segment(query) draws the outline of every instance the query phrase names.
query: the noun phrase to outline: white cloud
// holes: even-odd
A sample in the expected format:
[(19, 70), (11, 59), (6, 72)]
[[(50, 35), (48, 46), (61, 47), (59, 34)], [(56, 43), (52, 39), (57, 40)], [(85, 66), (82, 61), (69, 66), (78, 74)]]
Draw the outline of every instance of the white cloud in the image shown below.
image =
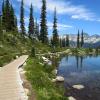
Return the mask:
[[(48, 11), (53, 12), (55, 7), (56, 7), (58, 15), (59, 14), (66, 14), (70, 16), (71, 16), (72, 19), (77, 19), (90, 20), (91, 21), (96, 20), (97, 22), (97, 19), (94, 13), (90, 11), (85, 7), (81, 5), (77, 5), (77, 6), (72, 4), (72, 3), (68, 1), (64, 2), (63, 0), (47, 0), (47, 11), (48, 9), (47, 13)], [(26, 6), (30, 6), (31, 2), (33, 4), (35, 9), (37, 8), (39, 10), (41, 7), (41, 0), (24, 0)], [(18, 0), (16, 1), (20, 1), (22, 0)]]
[[(60, 29), (63, 30), (70, 28), (74, 27), (73, 26), (60, 23), (57, 24), (57, 29), (60, 30)], [(52, 29), (53, 27), (53, 23), (49, 22), (48, 21), (47, 25), (49, 29)]]

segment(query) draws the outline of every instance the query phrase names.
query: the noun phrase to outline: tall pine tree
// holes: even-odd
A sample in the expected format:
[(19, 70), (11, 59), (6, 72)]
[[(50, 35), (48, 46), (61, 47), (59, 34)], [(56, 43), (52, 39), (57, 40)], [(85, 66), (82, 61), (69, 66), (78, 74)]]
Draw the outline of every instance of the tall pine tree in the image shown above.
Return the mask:
[(15, 23), (14, 21), (15, 25), (15, 31), (18, 32), (17, 20), (17, 17), (15, 15), (15, 21), (14, 19)]
[(25, 36), (26, 32), (25, 34), (25, 29), (24, 16), (24, 4), (23, 0), (21, 2), (20, 17), (20, 23), (21, 35), (24, 36)]
[(82, 29), (81, 38), (81, 47), (83, 47), (84, 43), (84, 33)]
[(16, 21), (15, 16), (14, 10), (12, 4), (10, 7), (10, 20), (9, 18), (10, 22), (10, 29), (11, 31), (15, 31), (17, 26), (16, 27), (15, 19)]
[(69, 47), (69, 35), (66, 35), (66, 47)]
[(66, 47), (66, 39), (64, 37), (62, 40), (62, 47)]
[(6, 31), (10, 31), (11, 30), (10, 17), (11, 17), (10, 10), (10, 4), (9, 0), (6, 0), (5, 2), (5, 6), (4, 11), (5, 9), (4, 13), (5, 11), (5, 27)]
[(59, 44), (61, 48), (62, 46), (62, 38), (59, 38)]
[(40, 35), (39, 28), (39, 23), (38, 25), (37, 20), (36, 18), (35, 25), (35, 34), (38, 40), (40, 39)]
[(41, 12), (41, 16), (40, 29), (40, 39), (42, 43), (46, 43), (47, 45), (48, 41), (48, 37), (47, 34), (48, 36), (47, 26), (46, 13), (46, 0), (42, 0), (42, 5)]
[(33, 8), (32, 3), (30, 9), (30, 14), (29, 25), (29, 29), (28, 34), (29, 32), (29, 38), (33, 39), (35, 33), (34, 28), (34, 21), (33, 12)]
[(3, 0), (2, 7), (2, 25), (3, 31), (5, 28), (6, 21), (5, 14), (5, 1)]
[(53, 46), (57, 47), (58, 45), (59, 47), (59, 37), (57, 29), (57, 18), (56, 13), (56, 9), (55, 7), (54, 16), (53, 29)]
[(81, 47), (80, 46), (80, 36), (79, 31), (78, 29), (77, 40), (77, 48)]
[(2, 6), (2, 24), (3, 30), (10, 31), (15, 31), (16, 28), (17, 30), (17, 25), (15, 23), (15, 19), (16, 21), (15, 17), (15, 13), (13, 7), (10, 3), (9, 0), (5, 0), (7, 1), (3, 1)]
[[(0, 14), (0, 37), (1, 37), (2, 29), (2, 19), (1, 21), (2, 16), (1, 15), (1, 11)], [(1, 39), (1, 38), (0, 38), (0, 39)]]

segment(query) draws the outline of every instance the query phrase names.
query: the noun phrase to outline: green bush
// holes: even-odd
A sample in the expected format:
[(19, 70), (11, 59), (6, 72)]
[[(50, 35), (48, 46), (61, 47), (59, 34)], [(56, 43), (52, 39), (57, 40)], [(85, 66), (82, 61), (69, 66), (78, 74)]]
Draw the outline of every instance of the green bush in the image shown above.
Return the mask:
[(31, 52), (31, 57), (35, 57), (35, 49), (36, 48), (32, 47)]
[(4, 55), (4, 56), (0, 58), (0, 66), (3, 67), (3, 65), (7, 64), (8, 63), (15, 58), (14, 57), (13, 55)]

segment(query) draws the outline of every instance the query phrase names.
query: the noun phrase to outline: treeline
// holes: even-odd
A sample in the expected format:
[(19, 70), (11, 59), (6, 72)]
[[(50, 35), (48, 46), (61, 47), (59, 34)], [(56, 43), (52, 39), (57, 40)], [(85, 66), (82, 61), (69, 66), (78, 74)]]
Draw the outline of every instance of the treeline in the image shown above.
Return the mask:
[[(53, 25), (52, 38), (48, 38), (48, 34), (47, 19), (46, 14), (47, 16), (46, 7), (46, 0), (42, 0), (41, 14), (40, 19), (40, 23), (41, 24), (37, 23), (37, 19), (35, 19), (33, 15), (34, 15), (32, 3), (30, 6), (29, 24), (28, 29), (28, 35), (25, 28), (24, 13), (25, 12), (24, 9), (24, 2), (23, 0), (21, 1), (20, 14), (20, 30), (18, 31), (17, 22), (17, 18), (15, 14), (15, 12), (13, 6), (10, 2), (9, 0), (3, 0), (2, 7), (2, 16), (0, 18), (0, 29), (1, 33), (4, 31), (8, 32), (13, 31), (15, 31), (20, 33), (21, 37), (25, 38), (27, 36), (31, 39), (33, 40), (36, 39), (40, 41), (45, 44), (49, 44), (53, 47), (70, 47), (69, 36), (70, 35), (66, 35), (66, 37), (65, 38), (61, 38), (58, 33), (57, 26), (57, 12), (55, 7), (54, 12)], [(81, 41), (80, 43), (80, 36), (78, 31), (77, 42), (77, 46), (78, 48), (83, 46), (84, 42), (84, 39), (83, 32), (82, 30)]]
[(34, 19), (33, 12), (33, 7), (31, 3), (30, 8), (30, 14), (29, 21), (28, 32), (26, 31), (25, 24), (25, 19), (24, 19), (25, 17), (24, 12), (25, 14), (24, 7), (24, 2), (23, 0), (21, 1), (20, 14), (20, 29), (18, 30), (17, 22), (17, 18), (15, 14), (15, 12), (13, 6), (10, 2), (10, 0), (3, 0), (2, 5), (2, 14), (0, 16), (0, 33), (9, 32), (13, 32), (11, 31), (15, 32), (15, 31), (19, 33), (20, 33), (21, 37), (25, 38), (27, 35), (30, 39), (34, 40), (32, 39), (37, 39), (43, 43), (47, 44), (48, 42), (49, 44), (48, 33), (47, 27), (46, 16), (46, 1), (44, 0), (42, 0), (41, 16), (41, 19), (40, 26), (36, 19)]
[[(20, 14), (20, 30), (18, 30), (17, 23), (17, 18), (15, 14), (15, 12), (13, 6), (10, 2), (10, 0), (3, 0), (2, 7), (2, 17), (0, 14), (0, 33), (7, 32), (13, 32), (11, 31), (15, 32), (15, 31), (20, 33), (21, 36), (24, 37), (28, 36), (29, 38), (33, 40), (33, 39), (37, 39), (43, 43), (47, 44), (51, 42), (49, 42), (48, 33), (47, 21), (46, 16), (46, 0), (42, 0), (41, 14), (40, 21), (40, 26), (38, 22), (37, 24), (37, 20), (34, 18), (33, 13), (33, 7), (31, 3), (30, 8), (30, 14), (29, 19), (28, 34), (27, 33), (25, 27), (25, 19), (24, 19), (25, 17), (24, 12), (25, 14), (24, 7), (24, 2), (23, 0), (21, 1)], [(53, 34), (53, 42), (58, 41), (58, 40), (59, 39), (55, 40), (54, 39), (59, 37), (57, 37), (58, 35), (57, 31), (56, 27), (57, 29), (56, 22), (56, 10), (55, 12), (54, 19)], [(57, 43), (55, 43), (53, 44), (57, 45)]]
[(0, 32), (2, 30), (6, 30), (7, 32), (12, 31), (18, 31), (17, 24), (17, 18), (14, 11), (12, 4), (10, 4), (9, 0), (4, 0), (6, 1), (3, 0), (2, 7), (2, 16), (0, 18)]

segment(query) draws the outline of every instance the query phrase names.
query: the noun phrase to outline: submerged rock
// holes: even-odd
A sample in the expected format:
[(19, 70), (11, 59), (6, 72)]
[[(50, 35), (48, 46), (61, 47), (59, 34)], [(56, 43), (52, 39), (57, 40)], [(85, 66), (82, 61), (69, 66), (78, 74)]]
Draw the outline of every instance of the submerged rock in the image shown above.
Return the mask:
[(85, 87), (82, 85), (73, 85), (72, 87), (79, 90), (83, 89)]
[(67, 98), (69, 99), (67, 100), (77, 100), (73, 97), (71, 96)]

